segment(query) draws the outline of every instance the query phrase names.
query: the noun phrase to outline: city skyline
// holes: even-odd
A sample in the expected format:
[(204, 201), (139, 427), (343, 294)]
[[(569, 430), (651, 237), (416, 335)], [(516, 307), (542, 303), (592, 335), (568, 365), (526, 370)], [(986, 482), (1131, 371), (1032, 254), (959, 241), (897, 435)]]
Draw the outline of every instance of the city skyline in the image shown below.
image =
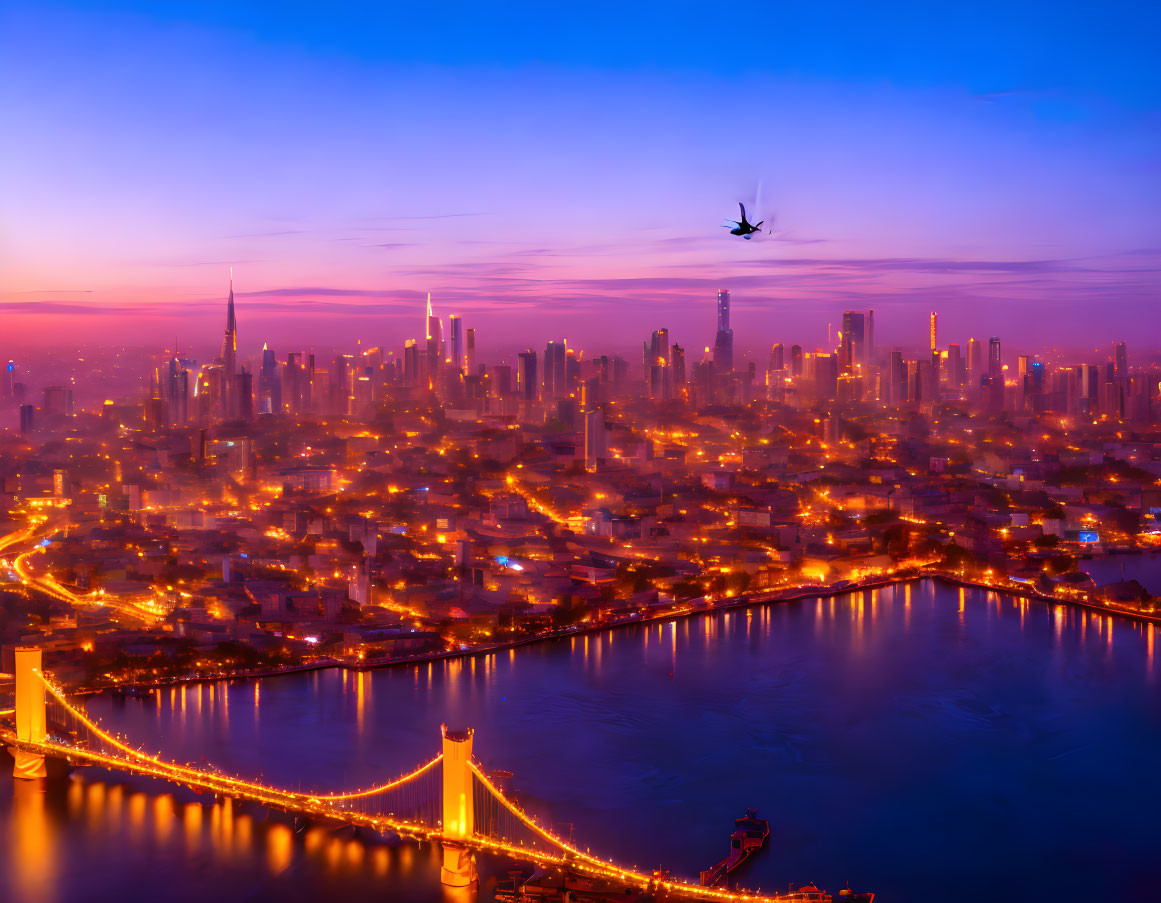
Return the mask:
[[(922, 316), (937, 309), (946, 335), (1033, 333), (1044, 345), (1120, 339), (1151, 313), (1159, 288), (1156, 72), (1144, 40), (1158, 13), (1131, 4), (1099, 19), (1004, 9), (1005, 29), (991, 30), (988, 12), (966, 23), (948, 12), (881, 23), (843, 4), (828, 33), (812, 9), (780, 7), (747, 26), (677, 7), (658, 24), (642, 10), (598, 40), (591, 22), (562, 10), (541, 10), (512, 32), (470, 7), (438, 26), (420, 13), (387, 21), (371, 8), (347, 7), (325, 18), (295, 7), (276, 20), (247, 6), (122, 7), (98, 15), (81, 5), (62, 5), (49, 20), (40, 7), (13, 3), (3, 14), (5, 84), (0, 109), (23, 139), (0, 150), (11, 229), (4, 236), (0, 309), (13, 342), (43, 342), (43, 334), (115, 342), (128, 324), (149, 342), (199, 332), (218, 322), (220, 273), (233, 264), (255, 331), (283, 343), (302, 333), (333, 343), (394, 336), (426, 294), (524, 345), (552, 332), (592, 344), (601, 318), (615, 314), (632, 336), (666, 325), (677, 333), (700, 328), (702, 299), (727, 286), (755, 330), (816, 344), (847, 308), (883, 310), (885, 340), (922, 343)], [(776, 235), (738, 243), (717, 225), (741, 200), (774, 221)], [(749, 27), (775, 36), (751, 53)], [(948, 40), (960, 55), (932, 52)]]

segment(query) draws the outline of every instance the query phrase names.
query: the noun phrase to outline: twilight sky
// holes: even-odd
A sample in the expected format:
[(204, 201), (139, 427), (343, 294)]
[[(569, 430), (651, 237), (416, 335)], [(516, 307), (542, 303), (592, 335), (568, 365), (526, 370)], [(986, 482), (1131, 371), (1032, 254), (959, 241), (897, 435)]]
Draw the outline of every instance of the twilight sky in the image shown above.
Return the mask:
[[(755, 348), (778, 340), (819, 346), (844, 308), (873, 306), (882, 343), (924, 342), (927, 311), (938, 310), (945, 340), (1000, 334), (1012, 345), (1101, 344), (1123, 337), (1139, 347), (1161, 347), (1161, 122), (1160, 3), (563, 3), (28, 2), (4, 0), (0, 20), (0, 342), (173, 341), (198, 349), (219, 342), (228, 267), (234, 266), (242, 349), (354, 340), (395, 347), (421, 332), (423, 294), (478, 328), (484, 350), (561, 336), (592, 351), (631, 347), (658, 325), (695, 350), (712, 339), (714, 290), (732, 289), (739, 345)], [(781, 233), (744, 243), (718, 226), (742, 199)]]

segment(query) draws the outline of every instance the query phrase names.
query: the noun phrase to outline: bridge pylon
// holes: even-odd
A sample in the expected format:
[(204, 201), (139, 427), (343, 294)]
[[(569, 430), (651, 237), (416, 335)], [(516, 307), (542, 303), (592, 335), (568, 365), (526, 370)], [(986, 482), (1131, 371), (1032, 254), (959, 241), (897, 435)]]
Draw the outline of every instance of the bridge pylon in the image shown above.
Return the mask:
[[(19, 646), (15, 648), (15, 715), (17, 741), (40, 744), (47, 738), (45, 686), (40, 676), (42, 661), (42, 651), (39, 647)], [(15, 760), (14, 777), (24, 779), (34, 779), (46, 777), (47, 773), (44, 756), (13, 746), (10, 750)]]
[(474, 833), (474, 782), (470, 766), (472, 755), (473, 728), (457, 731), (449, 730), (446, 725), (441, 725), (442, 739), (442, 823), (444, 836), (441, 882), (450, 887), (467, 887), (477, 881), (473, 851), (462, 843), (456, 843), (458, 839), (470, 839)]

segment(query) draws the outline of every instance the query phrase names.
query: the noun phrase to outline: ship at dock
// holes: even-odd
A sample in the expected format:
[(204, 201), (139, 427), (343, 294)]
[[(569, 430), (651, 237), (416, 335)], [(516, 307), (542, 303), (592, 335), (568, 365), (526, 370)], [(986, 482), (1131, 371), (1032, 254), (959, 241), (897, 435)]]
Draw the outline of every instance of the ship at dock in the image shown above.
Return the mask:
[(712, 887), (728, 882), (728, 876), (754, 853), (765, 845), (769, 837), (770, 831), (768, 821), (757, 816), (756, 810), (747, 808), (746, 815), (735, 820), (735, 829), (730, 838), (731, 844), (729, 854), (710, 868), (699, 873), (701, 886)]

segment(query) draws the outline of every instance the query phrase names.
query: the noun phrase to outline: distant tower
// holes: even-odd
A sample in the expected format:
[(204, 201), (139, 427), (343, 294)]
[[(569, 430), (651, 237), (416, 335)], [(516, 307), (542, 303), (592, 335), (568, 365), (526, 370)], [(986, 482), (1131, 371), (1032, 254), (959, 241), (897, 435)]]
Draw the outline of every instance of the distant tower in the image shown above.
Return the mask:
[(1122, 341), (1114, 344), (1114, 373), (1117, 379), (1125, 379), (1128, 375), (1126, 343)]
[(936, 312), (931, 312), (930, 317), (930, 352), (935, 353), (937, 349), (937, 316)]
[(237, 339), (235, 309), (231, 266), (229, 278), (229, 291), (226, 323), (223, 344), (222, 357), (226, 379), (231, 381), (235, 375), (236, 363)]
[(451, 360), (454, 370), (462, 370), (464, 367), (463, 326), (461, 317), (457, 315), (450, 315), (449, 320), (449, 325), (451, 349)]
[(466, 329), (465, 366), (469, 375), (475, 375), (477, 371), (476, 346), (476, 332), (475, 328)]
[(713, 358), (714, 370), (719, 373), (730, 373), (734, 370), (733, 351), (733, 332), (730, 326), (730, 290), (719, 290), (717, 298), (717, 328), (715, 338)]
[(995, 380), (1002, 380), (1003, 376), (1002, 371), (1001, 346), (1001, 340), (997, 337), (991, 337), (989, 340), (988, 355), (988, 376)]
[(427, 296), (426, 319), (426, 351), (427, 373), (429, 388), (434, 387), (439, 370), (442, 354), (443, 341), (441, 324), (439, 318), (434, 315), (431, 301), (430, 292)]

